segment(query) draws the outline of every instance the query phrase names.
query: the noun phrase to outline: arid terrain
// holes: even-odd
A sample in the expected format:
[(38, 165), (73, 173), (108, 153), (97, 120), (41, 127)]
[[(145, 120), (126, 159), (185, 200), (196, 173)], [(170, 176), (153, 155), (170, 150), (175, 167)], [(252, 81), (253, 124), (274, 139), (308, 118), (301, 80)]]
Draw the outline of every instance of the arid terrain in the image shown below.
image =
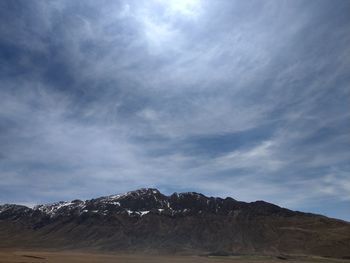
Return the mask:
[(325, 217), (325, 216), (289, 210), (263, 201), (259, 201), (248, 203), (229, 198), (208, 197), (202, 194), (193, 192), (175, 193), (170, 196), (163, 195), (157, 189), (143, 189), (84, 201), (78, 200), (42, 205), (31, 208), (19, 205), (0, 205), (0, 248), (37, 250), (84, 251), (96, 251), (100, 253), (137, 254), (144, 253), (180, 255), (274, 255), (301, 255), (318, 256), (345, 259), (350, 258), (350, 223), (340, 220)]
[(132, 254), (108, 254), (88, 252), (80, 252), (64, 251), (56, 252), (29, 250), (12, 250), (0, 250), (0, 263), (38, 263), (42, 262), (49, 263), (90, 263), (115, 263), (119, 262), (126, 263), (159, 263), (163, 262), (170, 263), (190, 263), (211, 262), (215, 263), (234, 262), (254, 263), (277, 262), (294, 262), (301, 263), (305, 262), (324, 263), (349, 263), (350, 260), (340, 259), (333, 259), (318, 257), (296, 256), (279, 257), (259, 256), (192, 256), (154, 255)]

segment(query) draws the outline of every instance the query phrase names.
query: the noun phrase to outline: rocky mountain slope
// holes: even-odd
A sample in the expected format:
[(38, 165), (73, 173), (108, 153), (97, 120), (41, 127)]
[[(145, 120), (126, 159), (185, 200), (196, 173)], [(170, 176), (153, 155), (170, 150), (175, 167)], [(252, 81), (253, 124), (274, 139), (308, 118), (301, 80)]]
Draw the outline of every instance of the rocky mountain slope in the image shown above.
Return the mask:
[(0, 206), (0, 247), (16, 247), (70, 249), (90, 249), (133, 252), (131, 251), (158, 253), (197, 253), (246, 254), (303, 254), (350, 258), (350, 223), (313, 214), (293, 211), (262, 201), (249, 203), (237, 201), (229, 197), (224, 199), (205, 196), (194, 192), (174, 194), (167, 196), (154, 189), (147, 188), (129, 192), (124, 194), (108, 196), (84, 201), (76, 200), (36, 206), (32, 209), (24, 206), (7, 204)]

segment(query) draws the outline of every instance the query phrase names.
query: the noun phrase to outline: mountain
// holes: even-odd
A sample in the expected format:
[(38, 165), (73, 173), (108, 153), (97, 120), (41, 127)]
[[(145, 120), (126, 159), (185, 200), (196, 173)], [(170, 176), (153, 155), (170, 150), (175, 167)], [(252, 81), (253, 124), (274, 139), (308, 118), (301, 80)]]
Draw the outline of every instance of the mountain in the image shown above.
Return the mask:
[(204, 253), (229, 254), (290, 254), (317, 255), (331, 257), (350, 258), (350, 223), (315, 214), (293, 211), (262, 201), (248, 203), (229, 198), (207, 197), (203, 194), (191, 192), (174, 194), (167, 196), (152, 188), (144, 188), (135, 191), (83, 201), (77, 200), (35, 206), (33, 209), (25, 206), (4, 204), (0, 206), (0, 247), (74, 249), (84, 249), (128, 252), (171, 253), (187, 253), (200, 254)]

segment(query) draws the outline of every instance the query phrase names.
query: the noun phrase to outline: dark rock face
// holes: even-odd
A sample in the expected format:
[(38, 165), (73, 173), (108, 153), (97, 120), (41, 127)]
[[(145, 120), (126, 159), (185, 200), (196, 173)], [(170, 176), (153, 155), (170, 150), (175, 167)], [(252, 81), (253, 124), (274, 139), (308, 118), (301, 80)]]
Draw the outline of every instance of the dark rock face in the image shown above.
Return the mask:
[(317, 215), (292, 211), (263, 201), (248, 203), (237, 201), (231, 198), (221, 198), (207, 197), (198, 193), (175, 193), (169, 196), (164, 195), (156, 189), (147, 188), (129, 192), (124, 194), (108, 196), (84, 201), (77, 200), (37, 206), (32, 209), (24, 206), (16, 205), (0, 205), (0, 247), (42, 247), (92, 249), (123, 251), (133, 251), (175, 253), (179, 252), (198, 253), (224, 253), (229, 254), (236, 253), (279, 254), (310, 254), (337, 257), (346, 257), (350, 255), (350, 223)]

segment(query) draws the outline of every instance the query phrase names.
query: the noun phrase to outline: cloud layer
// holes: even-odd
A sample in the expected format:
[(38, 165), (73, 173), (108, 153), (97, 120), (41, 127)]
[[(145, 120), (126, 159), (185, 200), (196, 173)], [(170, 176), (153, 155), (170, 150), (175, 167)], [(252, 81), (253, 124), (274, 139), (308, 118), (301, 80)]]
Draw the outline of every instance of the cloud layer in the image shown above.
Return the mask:
[(247, 201), (262, 199), (295, 209), (315, 212), (350, 220), (350, 212), (347, 208), (350, 201), (350, 113), (349, 108), (350, 32), (349, 1), (202, 1), (198, 0), (166, 1), (15, 1), (0, 2), (0, 202), (19, 202), (29, 204), (54, 201), (59, 199), (88, 198), (150, 186), (155, 187), (166, 193), (174, 191), (199, 191), (209, 195), (228, 196)]

